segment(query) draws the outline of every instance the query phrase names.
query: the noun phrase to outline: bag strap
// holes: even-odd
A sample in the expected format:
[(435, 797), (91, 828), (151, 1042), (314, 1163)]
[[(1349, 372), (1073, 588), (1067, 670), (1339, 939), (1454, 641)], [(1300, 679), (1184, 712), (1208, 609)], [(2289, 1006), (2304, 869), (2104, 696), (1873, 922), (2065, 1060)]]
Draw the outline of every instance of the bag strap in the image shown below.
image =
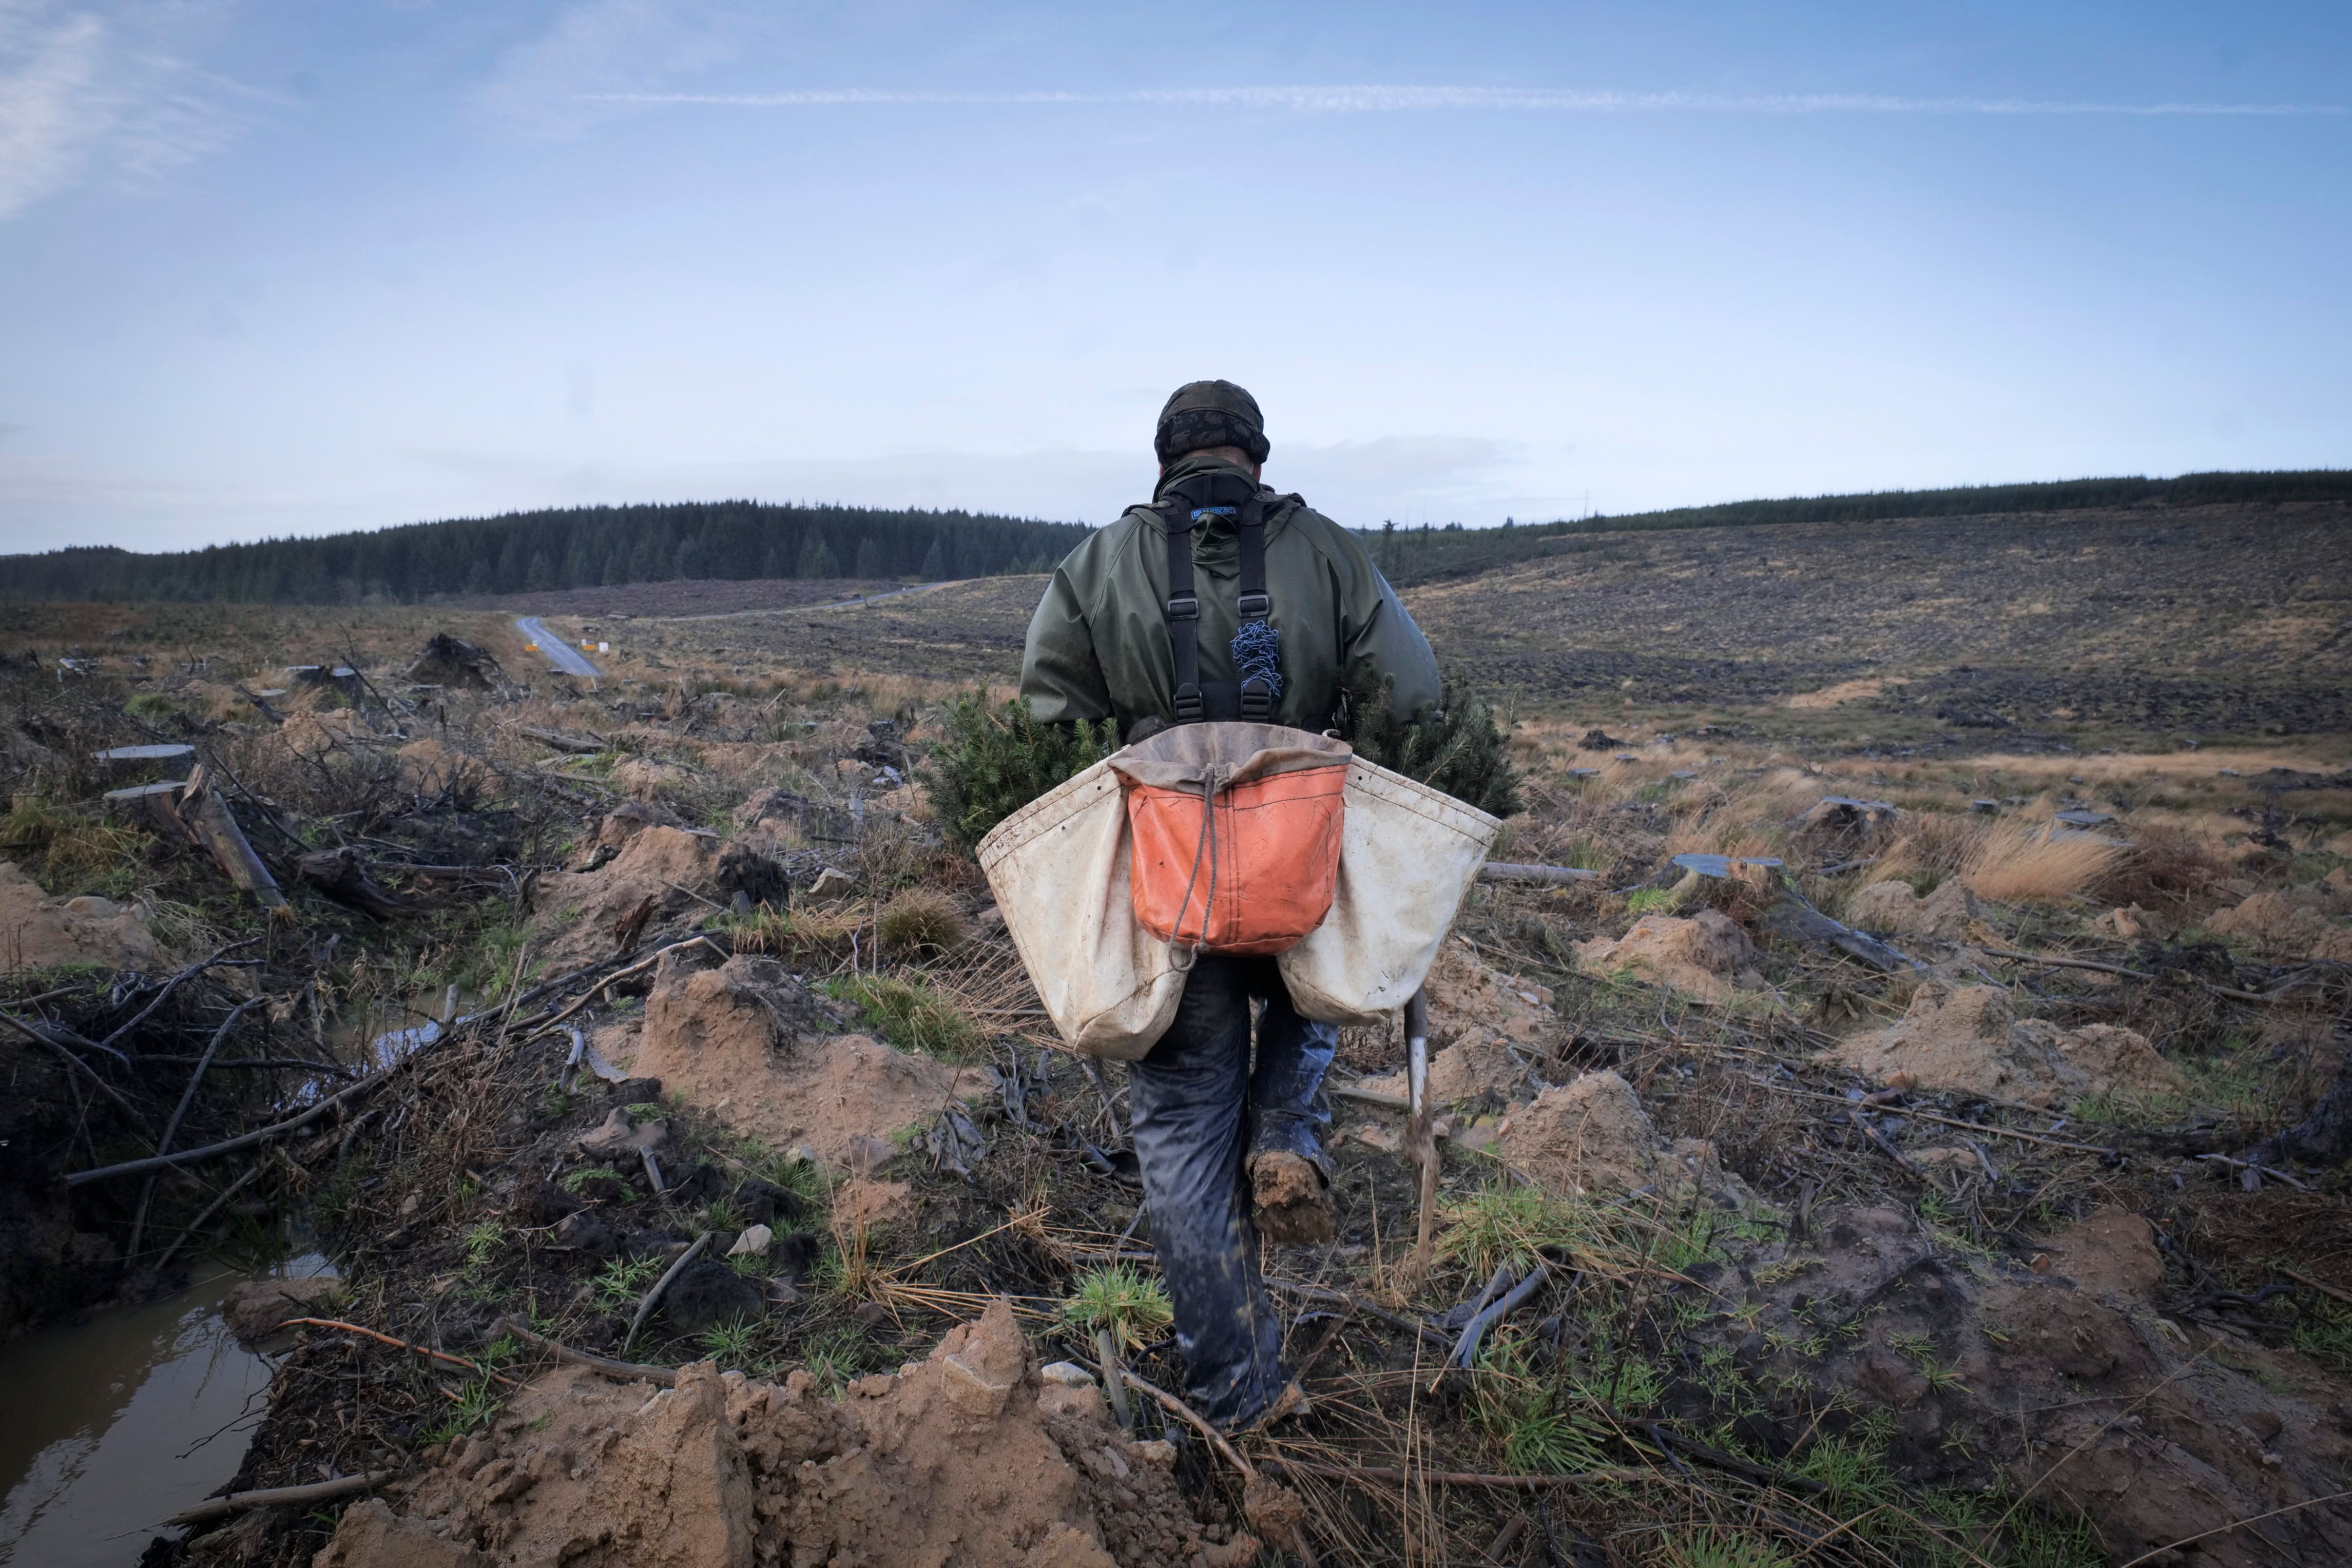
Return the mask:
[(1174, 722), (1181, 725), (1200, 722), (1204, 713), (1199, 677), (1197, 647), (1199, 606), (1194, 581), (1192, 534), (1198, 515), (1187, 501), (1166, 510), (1169, 596), (1165, 604), (1173, 656), (1175, 675)]
[[(1166, 604), (1175, 676), (1174, 723), (1198, 723), (1207, 715), (1199, 672), (1198, 639), (1199, 612), (1192, 549), (1192, 531), (1210, 514), (1233, 517), (1239, 539), (1239, 593), (1236, 606), (1243, 624), (1265, 621), (1272, 608), (1265, 580), (1265, 536), (1269, 500), (1276, 511), (1286, 498), (1264, 486), (1254, 486), (1246, 496), (1234, 496), (1234, 481), (1221, 475), (1197, 475), (1177, 484), (1159, 504), (1167, 541), (1169, 594)], [(1256, 722), (1271, 721), (1274, 693), (1270, 682), (1255, 676), (1238, 684), (1241, 718)]]

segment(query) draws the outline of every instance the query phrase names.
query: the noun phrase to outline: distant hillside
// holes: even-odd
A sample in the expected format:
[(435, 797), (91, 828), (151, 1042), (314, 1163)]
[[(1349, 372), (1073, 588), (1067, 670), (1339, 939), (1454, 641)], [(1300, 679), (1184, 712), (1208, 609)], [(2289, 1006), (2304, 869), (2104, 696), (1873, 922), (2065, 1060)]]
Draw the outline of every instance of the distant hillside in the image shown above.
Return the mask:
[(413, 602), (446, 595), (488, 595), (688, 579), (953, 579), (1049, 570), (1088, 532), (1085, 527), (961, 512), (788, 506), (732, 501), (572, 508), (409, 525), (374, 531), (219, 546), (189, 552), (142, 554), (110, 547), (75, 547), (42, 554), (0, 557), (0, 600), (212, 601), (306, 603)]
[(1468, 575), (1552, 553), (1563, 537), (1620, 531), (1985, 516), (2203, 505), (2352, 501), (2352, 468), (2298, 471), (2199, 473), (2162, 480), (2137, 476), (1746, 501), (1637, 514), (1470, 529), (1461, 528), (1359, 529), (1386, 575), (1399, 585)]

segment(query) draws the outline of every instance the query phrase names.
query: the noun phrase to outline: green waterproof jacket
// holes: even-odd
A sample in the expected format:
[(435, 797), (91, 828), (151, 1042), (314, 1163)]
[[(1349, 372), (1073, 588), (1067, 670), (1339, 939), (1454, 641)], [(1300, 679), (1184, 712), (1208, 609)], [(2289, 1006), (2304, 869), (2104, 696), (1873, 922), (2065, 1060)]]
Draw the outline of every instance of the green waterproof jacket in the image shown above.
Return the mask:
[[(1270, 624), (1279, 632), (1283, 689), (1273, 717), (1281, 725), (1318, 731), (1329, 726), (1344, 684), (1372, 689), (1392, 678), (1392, 710), (1415, 715), (1436, 707), (1442, 688), (1431, 646), (1355, 536), (1293, 496), (1267, 501), (1265, 555)], [(1077, 547), (1059, 566), (1028, 628), (1020, 689), (1034, 718), (1048, 722), (1115, 717), (1123, 739), (1140, 718), (1172, 720), (1175, 672), (1165, 605), (1169, 591), (1166, 530), (1157, 509), (1139, 505)], [(1203, 683), (1237, 678), (1229, 645), (1238, 627), (1239, 539), (1232, 519), (1213, 516), (1193, 532), (1199, 673)], [(1154, 495), (1192, 474), (1214, 470), (1248, 476), (1247, 468), (1196, 455), (1169, 466)]]

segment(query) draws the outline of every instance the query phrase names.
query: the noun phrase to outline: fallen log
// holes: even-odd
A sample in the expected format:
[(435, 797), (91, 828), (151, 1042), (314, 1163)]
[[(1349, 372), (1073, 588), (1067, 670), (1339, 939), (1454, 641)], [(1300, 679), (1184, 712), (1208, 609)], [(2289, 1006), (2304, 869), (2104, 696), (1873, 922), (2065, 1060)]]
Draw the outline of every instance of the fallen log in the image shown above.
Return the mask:
[(608, 742), (593, 736), (575, 736), (561, 731), (535, 727), (520, 726), (517, 732), (553, 749), (573, 755), (593, 755), (608, 749)]
[(619, 1361), (580, 1351), (534, 1332), (509, 1316), (500, 1319), (499, 1330), (564, 1362), (579, 1364), (621, 1379), (651, 1381), (666, 1386), (675, 1386), (676, 1368)]
[(1574, 1473), (1549, 1475), (1516, 1475), (1415, 1469), (1410, 1471), (1391, 1467), (1324, 1465), (1270, 1456), (1259, 1461), (1265, 1468), (1294, 1474), (1394, 1485), (1408, 1482), (1489, 1489), (1534, 1490), (1601, 1482), (1619, 1483), (1657, 1479), (1653, 1473), (1630, 1468), (1608, 1468)]
[(367, 863), (358, 850), (347, 845), (334, 850), (316, 852), (300, 856), (296, 870), (304, 882), (331, 900), (381, 920), (415, 912), (416, 906), (383, 887), (373, 877)]
[(714, 1233), (706, 1230), (672, 1263), (639, 1302), (624, 1340), (622, 1348), (628, 1348), (645, 1322), (676, 1278), (703, 1252)]
[(433, 1360), (461, 1368), (511, 1388), (520, 1388), (521, 1384), (469, 1360), (344, 1321), (301, 1317), (282, 1320), (275, 1326), (278, 1329), (303, 1326), (319, 1327), (354, 1334)]
[(1480, 882), (1560, 884), (1598, 880), (1603, 875), (1600, 871), (1532, 863), (1490, 862), (1481, 866), (1476, 877)]
[(187, 822), (235, 884), (253, 894), (257, 901), (274, 915), (292, 913), (272, 873), (261, 860), (218, 793), (210, 788), (205, 768), (200, 765), (194, 772), (182, 800)]
[(207, 1500), (164, 1520), (165, 1526), (183, 1526), (199, 1523), (257, 1508), (297, 1506), (331, 1500), (375, 1489), (396, 1476), (393, 1470), (375, 1470), (310, 1484), (247, 1491)]

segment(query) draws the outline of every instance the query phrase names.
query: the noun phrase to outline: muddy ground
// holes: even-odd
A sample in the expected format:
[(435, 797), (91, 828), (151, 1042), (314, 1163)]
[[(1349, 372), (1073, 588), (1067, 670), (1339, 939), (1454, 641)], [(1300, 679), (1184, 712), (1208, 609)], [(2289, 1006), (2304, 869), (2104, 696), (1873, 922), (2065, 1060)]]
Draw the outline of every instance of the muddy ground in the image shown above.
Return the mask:
[[(6, 1073), (5, 1279), (11, 1328), (165, 1288), (196, 1251), (250, 1244), (298, 1215), (341, 1270), (338, 1294), (243, 1303), (280, 1371), (235, 1489), (343, 1488), (158, 1533), (156, 1563), (1217, 1562), (2267, 1563), (2352, 1558), (2352, 1220), (2343, 1168), (2242, 1159), (2321, 1098), (2352, 1044), (2352, 757), (2340, 732), (2183, 748), (1886, 753), (1878, 676), (1770, 695), (1744, 737), (1656, 704), (1527, 713), (1514, 733), (1530, 804), (1496, 854), (1601, 872), (1570, 887), (1481, 884), (1431, 983), (1446, 1136), (1433, 1265), (1413, 1276), (1417, 1173), (1402, 1150), (1394, 1030), (1347, 1030), (1333, 1103), (1339, 1239), (1265, 1259), (1312, 1410), (1223, 1454), (1139, 1388), (1123, 1421), (1104, 1397), (1097, 1322), (1142, 1385), (1181, 1390), (1126, 1139), (1123, 1078), (1058, 1050), (972, 866), (938, 841), (913, 782), (947, 666), (898, 662), (878, 605), (837, 636), (761, 644), (642, 622), (601, 692), (551, 680), (507, 644), (481, 685), (406, 679), (430, 618), (398, 611), (344, 629), (360, 678), (306, 687), (173, 610), (95, 650), (86, 678), (18, 664), (6, 677), (8, 939)], [(107, 791), (198, 764), (286, 894), (268, 915), (198, 841)], [(311, 1113), (311, 1121), (156, 1176), (64, 1178), (151, 1155), (184, 1094), (181, 1151)], [(1790, 900), (1893, 945), (1829, 945)], [(102, 765), (97, 749), (185, 743), (189, 758)], [(1463, 1344), (1481, 1294), (1512, 1303)], [(1002, 645), (945, 618), (933, 643)], [(1015, 581), (928, 595), (1019, 598)]]

